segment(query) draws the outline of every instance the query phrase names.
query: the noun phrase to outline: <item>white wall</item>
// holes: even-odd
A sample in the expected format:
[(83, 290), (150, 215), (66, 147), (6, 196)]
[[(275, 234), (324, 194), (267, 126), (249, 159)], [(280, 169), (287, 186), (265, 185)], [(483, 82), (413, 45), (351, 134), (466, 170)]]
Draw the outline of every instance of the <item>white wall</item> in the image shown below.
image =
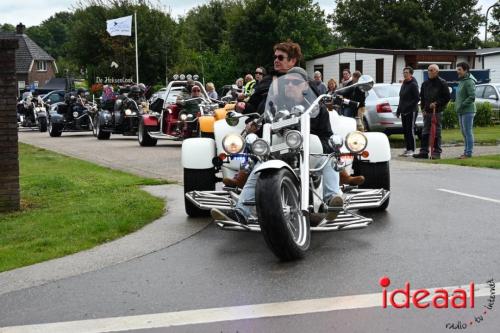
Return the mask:
[(405, 56), (403, 55), (397, 55), (396, 61), (395, 74), (395, 82), (398, 82), (404, 80), (403, 75), (403, 70), (406, 65)]
[(363, 74), (371, 75), (375, 81), (376, 77), (376, 59), (384, 58), (384, 83), (391, 83), (392, 77), (393, 55), (368, 53), (343, 52), (345, 53), (336, 54), (312, 60), (306, 62), (306, 70), (309, 76), (313, 78), (314, 69), (314, 65), (323, 65), (323, 81), (326, 83), (330, 78), (334, 78), (339, 83), (339, 63), (350, 63), (350, 69), (352, 73), (355, 69), (355, 60), (363, 60)]
[[(486, 69), (490, 69), (490, 76), (491, 82), (495, 82), (496, 83), (500, 82), (500, 54), (496, 54), (496, 55), (485, 56), (484, 59), (484, 68)], [(480, 67), (476, 58), (476, 68), (482, 68), (482, 66)]]

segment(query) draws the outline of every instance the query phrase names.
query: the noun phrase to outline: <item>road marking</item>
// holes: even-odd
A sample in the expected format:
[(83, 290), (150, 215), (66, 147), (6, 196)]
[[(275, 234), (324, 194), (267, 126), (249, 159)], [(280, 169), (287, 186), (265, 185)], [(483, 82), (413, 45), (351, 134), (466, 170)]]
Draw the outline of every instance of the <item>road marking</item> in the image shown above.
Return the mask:
[[(262, 304), (193, 310), (132, 316), (75, 321), (33, 325), (16, 326), (0, 328), (1, 333), (29, 333), (33, 332), (40, 333), (91, 333), (114, 332), (133, 330), (148, 329), (229, 321), (264, 318), (326, 312), (342, 310), (382, 307), (382, 293), (367, 294), (326, 298)], [(489, 284), (475, 285), (475, 297), (481, 297), (490, 296), (491, 289)], [(469, 284), (461, 286), (445, 287), (449, 292), (459, 288), (468, 290)], [(440, 288), (427, 289), (433, 294), (435, 290)], [(499, 286), (495, 284), (495, 290)]]
[(490, 198), (486, 197), (478, 196), (465, 193), (461, 192), (454, 191), (445, 189), (438, 189), (436, 190), (450, 193), (467, 197), (488, 201), (496, 203), (500, 203), (500, 200)]

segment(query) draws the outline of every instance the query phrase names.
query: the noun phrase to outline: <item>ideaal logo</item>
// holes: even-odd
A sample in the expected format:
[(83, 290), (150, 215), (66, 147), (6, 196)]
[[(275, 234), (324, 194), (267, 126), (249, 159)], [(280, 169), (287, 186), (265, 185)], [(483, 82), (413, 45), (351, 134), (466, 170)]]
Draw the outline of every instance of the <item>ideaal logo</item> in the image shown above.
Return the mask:
[[(390, 292), (386, 289), (392, 283), (388, 277), (382, 277), (379, 282), (380, 286), (383, 288), (382, 295), (382, 307), (387, 308), (388, 304), (397, 309), (410, 308), (410, 304), (419, 309), (423, 309), (431, 307), (438, 309), (446, 309), (450, 307), (457, 309), (475, 308), (475, 285), (472, 281), (467, 288), (458, 288), (451, 291), (441, 288), (431, 290), (427, 289), (423, 289), (411, 290), (409, 281), (405, 283), (405, 287), (401, 289), (396, 289)], [(463, 321), (459, 321), (456, 323), (447, 323), (444, 328), (453, 329), (465, 329), (484, 320), (484, 316), (488, 313), (488, 310), (492, 310), (495, 302), (495, 281), (491, 279), (487, 281), (490, 291), (490, 295), (482, 313), (477, 316), (474, 316), (473, 320)]]

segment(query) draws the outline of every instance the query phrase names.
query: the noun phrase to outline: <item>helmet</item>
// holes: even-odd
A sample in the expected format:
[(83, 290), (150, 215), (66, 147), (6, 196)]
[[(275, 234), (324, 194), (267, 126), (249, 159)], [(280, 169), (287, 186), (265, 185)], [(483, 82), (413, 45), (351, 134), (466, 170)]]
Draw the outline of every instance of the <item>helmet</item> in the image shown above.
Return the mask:
[(131, 87), (129, 92), (128, 95), (128, 96), (133, 98), (137, 98), (141, 95), (141, 91), (139, 87), (140, 86), (135, 85)]
[(138, 85), (138, 86), (141, 92), (144, 93), (146, 90), (146, 88), (145, 84), (141, 83), (139, 84)]

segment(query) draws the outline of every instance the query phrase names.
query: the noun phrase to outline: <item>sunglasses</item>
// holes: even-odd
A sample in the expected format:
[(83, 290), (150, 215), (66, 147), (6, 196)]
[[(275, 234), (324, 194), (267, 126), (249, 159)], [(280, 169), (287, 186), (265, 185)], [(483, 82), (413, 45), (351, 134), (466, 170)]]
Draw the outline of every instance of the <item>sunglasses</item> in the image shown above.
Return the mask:
[(201, 92), (201, 89), (197, 88), (199, 89), (194, 88), (193, 87), (192, 92)]
[(286, 85), (291, 84), (295, 86), (298, 86), (306, 81), (299, 79), (291, 79), (289, 80), (285, 80), (286, 84)]
[(274, 59), (276, 60), (277, 59), (280, 61), (282, 61), (288, 57), (281, 55), (274, 55)]
[(263, 73), (261, 72), (255, 72), (255, 75), (263, 75)]

